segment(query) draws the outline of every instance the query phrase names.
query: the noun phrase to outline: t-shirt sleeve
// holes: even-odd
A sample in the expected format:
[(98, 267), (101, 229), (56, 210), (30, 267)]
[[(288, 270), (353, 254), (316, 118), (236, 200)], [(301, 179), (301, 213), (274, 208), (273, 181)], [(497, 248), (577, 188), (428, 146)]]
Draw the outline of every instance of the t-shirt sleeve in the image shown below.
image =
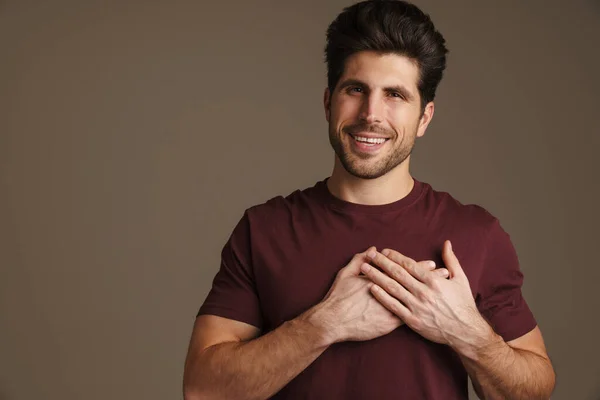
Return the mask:
[(214, 278), (211, 289), (208, 294), (197, 315), (209, 314), (239, 321), (261, 328), (262, 324), (262, 319), (252, 264), (250, 229), (247, 211), (238, 223), (221, 252), (221, 262), (219, 270)]
[(479, 310), (495, 331), (499, 335), (506, 341), (515, 339), (527, 333), (536, 327), (536, 321), (522, 294), (523, 275), (520, 269), (517, 254), (508, 234), (503, 229), (497, 219), (495, 219), (488, 233), (484, 260), (483, 271), (479, 292), (481, 296), (478, 303)]

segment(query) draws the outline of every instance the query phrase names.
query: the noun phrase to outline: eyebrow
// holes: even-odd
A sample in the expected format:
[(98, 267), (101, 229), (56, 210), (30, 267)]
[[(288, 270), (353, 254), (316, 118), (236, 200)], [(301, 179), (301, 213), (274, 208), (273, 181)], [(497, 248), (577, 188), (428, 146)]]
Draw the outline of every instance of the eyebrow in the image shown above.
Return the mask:
[[(410, 101), (414, 99), (414, 95), (404, 86), (400, 85), (391, 85), (393, 86), (388, 86), (383, 89), (386, 93), (396, 92), (400, 93), (406, 100)], [(350, 86), (357, 86), (365, 88), (369, 88), (367, 84), (357, 79), (347, 79), (340, 84), (340, 90), (341, 90)]]

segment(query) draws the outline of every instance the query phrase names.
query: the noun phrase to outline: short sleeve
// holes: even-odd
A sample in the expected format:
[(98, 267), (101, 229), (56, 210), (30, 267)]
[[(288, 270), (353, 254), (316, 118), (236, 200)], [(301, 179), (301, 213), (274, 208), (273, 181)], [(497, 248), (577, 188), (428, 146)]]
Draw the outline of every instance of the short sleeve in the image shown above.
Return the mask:
[(517, 254), (508, 234), (503, 229), (497, 219), (495, 219), (487, 235), (482, 278), (480, 282), (478, 308), (481, 313), (498, 335), (502, 336), (505, 341), (513, 340), (527, 333), (536, 327), (536, 321), (522, 294), (523, 275), (520, 269)]
[(213, 281), (211, 289), (208, 294), (197, 315), (209, 314), (248, 323), (261, 329), (262, 319), (251, 260), (251, 242), (249, 221), (247, 211), (234, 229), (230, 237), (222, 250), (220, 268)]

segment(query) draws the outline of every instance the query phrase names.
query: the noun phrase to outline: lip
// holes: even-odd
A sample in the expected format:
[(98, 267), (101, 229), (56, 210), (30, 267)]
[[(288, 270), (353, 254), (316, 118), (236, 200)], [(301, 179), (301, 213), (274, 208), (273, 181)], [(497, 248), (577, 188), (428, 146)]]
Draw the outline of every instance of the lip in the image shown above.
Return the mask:
[(360, 132), (356, 133), (349, 134), (354, 137), (356, 136), (365, 138), (380, 139), (391, 139), (388, 137), (382, 136), (378, 136), (371, 133), (367, 133)]
[(389, 138), (373, 136), (367, 136), (357, 135), (363, 137), (380, 138), (387, 139), (383, 143), (377, 144), (368, 144), (364, 142), (359, 142), (355, 140), (352, 134), (348, 134), (351, 138), (351, 145), (354, 151), (359, 153), (368, 154), (374, 154), (384, 147), (389, 140)]

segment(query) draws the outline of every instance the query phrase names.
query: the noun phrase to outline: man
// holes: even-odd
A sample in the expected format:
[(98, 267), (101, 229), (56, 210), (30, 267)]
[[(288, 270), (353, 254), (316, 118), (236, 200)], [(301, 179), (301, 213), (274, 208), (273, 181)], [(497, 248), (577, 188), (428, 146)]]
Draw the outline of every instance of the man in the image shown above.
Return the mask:
[(344, 10), (328, 28), (326, 52), (328, 80), (324, 103), (330, 141), (336, 156), (332, 175), (312, 187), (247, 209), (222, 251), (222, 262), (212, 288), (197, 317), (186, 362), (184, 388), (185, 399), (467, 399), (467, 374), (481, 398), (502, 399), (549, 399), (556, 379), (538, 326), (521, 294), (522, 277), (514, 248), (497, 219), (479, 206), (465, 205), (411, 177), (409, 170), (410, 154), (416, 138), (423, 136), (434, 114), (434, 95), (444, 70), (447, 51), (443, 37), (418, 7), (401, 1), (363, 1)]

